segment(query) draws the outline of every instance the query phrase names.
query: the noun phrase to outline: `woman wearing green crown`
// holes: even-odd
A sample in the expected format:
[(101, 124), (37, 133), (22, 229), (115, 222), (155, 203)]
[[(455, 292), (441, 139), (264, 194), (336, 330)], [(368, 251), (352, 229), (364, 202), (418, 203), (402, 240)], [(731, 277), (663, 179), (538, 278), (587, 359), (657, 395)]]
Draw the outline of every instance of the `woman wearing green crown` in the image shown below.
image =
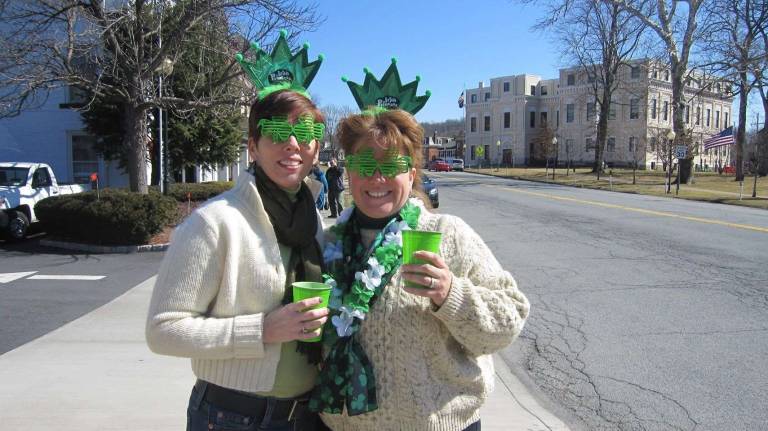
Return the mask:
[[(176, 230), (157, 277), (150, 307), (146, 333), (149, 347), (157, 353), (190, 358), (196, 379), (187, 408), (187, 431), (220, 430), (315, 430), (317, 414), (307, 410), (308, 395), (316, 380), (321, 353), (319, 344), (298, 342), (316, 337), (328, 315), (328, 308), (307, 310), (321, 301), (317, 297), (293, 303), (291, 283), (295, 281), (322, 281), (322, 226), (312, 195), (303, 181), (318, 158), (319, 142), (324, 135), (323, 115), (303, 90), (309, 80), (263, 87), (265, 75), (284, 77), (286, 73), (271, 66), (285, 62), (262, 61), (267, 67), (261, 70), (246, 69), (260, 90), (259, 97), (250, 109), (248, 151), (253, 162), (249, 171), (239, 175), (234, 188), (207, 202), (187, 218)], [(274, 52), (290, 52), (282, 33)], [(294, 69), (290, 76), (300, 77), (303, 71)]]
[[(438, 430), (455, 431), (480, 429), (479, 410), (492, 387), (494, 376), (491, 354), (509, 345), (519, 334), (529, 313), (529, 303), (508, 271), (503, 269), (480, 237), (465, 222), (455, 216), (432, 214), (416, 196), (421, 167), (423, 130), (410, 112), (390, 106), (379, 106), (344, 119), (338, 126), (338, 139), (346, 154), (350, 188), (355, 206), (344, 211), (326, 239), (324, 258), (329, 270), (323, 277), (334, 287), (329, 305), (332, 317), (325, 325), (323, 336), (327, 352), (309, 408), (320, 413), (325, 424), (335, 431), (358, 430)], [(412, 255), (425, 263), (403, 265), (403, 233), (408, 230), (441, 232), (439, 253), (420, 251)], [(374, 100), (390, 100), (411, 111), (424, 103), (401, 94), (393, 96), (374, 95)], [(359, 103), (369, 101), (356, 90), (357, 84), (348, 82)], [(377, 87), (368, 74), (365, 88)], [(384, 76), (398, 75), (393, 64)]]

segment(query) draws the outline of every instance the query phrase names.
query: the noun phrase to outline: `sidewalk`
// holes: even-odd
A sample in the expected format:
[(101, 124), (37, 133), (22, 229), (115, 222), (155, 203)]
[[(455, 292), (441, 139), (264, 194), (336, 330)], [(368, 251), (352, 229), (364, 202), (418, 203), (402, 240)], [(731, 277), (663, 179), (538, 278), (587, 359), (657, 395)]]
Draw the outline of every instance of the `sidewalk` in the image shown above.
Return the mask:
[[(2, 429), (31, 431), (55, 429), (60, 431), (159, 430), (175, 431), (184, 429), (186, 404), (194, 378), (187, 359), (158, 356), (150, 352), (145, 344), (144, 327), (154, 276), (104, 306), (40, 338), (0, 356), (0, 422)], [(499, 358), (495, 358), (497, 369), (496, 389), (482, 411), (483, 430), (569, 430), (562, 422), (538, 404)]]

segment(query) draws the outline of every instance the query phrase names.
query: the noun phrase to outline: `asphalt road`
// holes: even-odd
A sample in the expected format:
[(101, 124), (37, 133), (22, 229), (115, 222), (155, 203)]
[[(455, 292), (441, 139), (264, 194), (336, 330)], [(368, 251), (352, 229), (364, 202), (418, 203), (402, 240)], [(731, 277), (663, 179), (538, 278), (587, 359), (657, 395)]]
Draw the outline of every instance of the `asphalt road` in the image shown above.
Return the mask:
[(18, 244), (0, 243), (0, 355), (47, 333), (97, 308), (154, 275), (158, 270), (162, 253), (115, 254), (93, 255), (69, 252), (38, 246), (35, 238)]
[(606, 192), (507, 180), (455, 172), (432, 175), (439, 180), (440, 211), (462, 217), (482, 235), (504, 267), (512, 271), (532, 303), (532, 314), (520, 339), (502, 354), (512, 367), (560, 408), (575, 430), (768, 430), (768, 293), (768, 211), (655, 197)]

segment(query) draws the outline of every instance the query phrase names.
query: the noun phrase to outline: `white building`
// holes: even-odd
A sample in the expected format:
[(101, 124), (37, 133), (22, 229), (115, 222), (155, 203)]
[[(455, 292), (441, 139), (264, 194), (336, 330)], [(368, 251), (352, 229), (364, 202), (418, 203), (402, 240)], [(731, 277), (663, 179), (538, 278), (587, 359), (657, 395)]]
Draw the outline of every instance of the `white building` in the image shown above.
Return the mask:
[[(469, 166), (477, 166), (476, 147), (483, 147), (483, 159), (489, 163), (524, 166), (543, 158), (538, 147), (544, 138), (557, 137), (557, 145), (553, 148), (560, 163), (570, 159), (575, 165), (591, 165), (594, 161), (594, 144), (596, 136), (596, 108), (592, 79), (582, 67), (560, 69), (557, 79), (544, 79), (535, 75), (517, 75), (492, 78), (489, 85), (480, 82), (477, 88), (466, 90), (465, 119), (466, 152), (465, 163)], [(604, 160), (610, 166), (630, 166), (634, 160), (647, 168), (661, 168), (659, 142), (672, 126), (671, 83), (667, 68), (643, 59), (621, 69), (612, 103)], [(698, 168), (714, 167), (719, 160), (725, 165), (730, 159), (729, 146), (704, 153), (702, 141), (731, 125), (733, 99), (724, 85), (713, 81), (691, 80), (686, 88), (684, 117), (685, 127), (691, 131), (694, 160)]]

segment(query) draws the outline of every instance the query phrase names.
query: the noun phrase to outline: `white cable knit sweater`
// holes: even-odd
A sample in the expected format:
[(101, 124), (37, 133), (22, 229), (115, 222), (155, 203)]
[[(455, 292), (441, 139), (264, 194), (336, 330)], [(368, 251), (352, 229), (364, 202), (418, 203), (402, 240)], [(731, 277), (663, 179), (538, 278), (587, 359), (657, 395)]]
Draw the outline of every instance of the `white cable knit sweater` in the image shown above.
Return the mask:
[(492, 389), (494, 372), (491, 354), (509, 345), (521, 331), (529, 312), (529, 301), (519, 290), (513, 277), (502, 268), (478, 234), (462, 220), (454, 216), (429, 213), (423, 207), (418, 229), (443, 232), (440, 252), (455, 277), (446, 302), (435, 312), (429, 299), (409, 294), (400, 288), (400, 275), (396, 274), (363, 322), (358, 337), (373, 366), (375, 375), (379, 408), (372, 412), (355, 416), (323, 414), (323, 421), (335, 431), (360, 431), (429, 430), (460, 431), (479, 419), (479, 409)]
[[(193, 371), (197, 377), (220, 386), (248, 392), (265, 392), (272, 389), (281, 350), (280, 343), (265, 344), (262, 340), (263, 315), (282, 305), (286, 275), (275, 234), (250, 173), (242, 173), (233, 188), (208, 202), (190, 215), (174, 232), (171, 245), (164, 258), (154, 288), (146, 328), (147, 343), (152, 351), (161, 354), (191, 358)], [(322, 246), (322, 223), (319, 216), (317, 238)]]

